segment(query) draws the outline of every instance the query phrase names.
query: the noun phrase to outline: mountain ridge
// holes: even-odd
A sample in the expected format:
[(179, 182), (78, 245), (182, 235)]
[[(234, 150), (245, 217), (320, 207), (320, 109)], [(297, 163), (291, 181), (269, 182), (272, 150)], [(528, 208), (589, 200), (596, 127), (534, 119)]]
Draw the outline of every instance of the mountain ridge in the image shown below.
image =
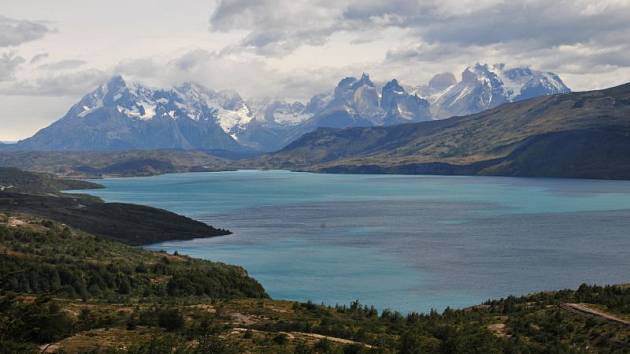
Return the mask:
[(302, 135), (321, 127), (385, 126), (430, 120), (453, 115), (473, 113), (507, 102), (533, 96), (568, 92), (569, 90), (555, 74), (536, 71), (525, 67), (508, 69), (502, 64), (492, 66), (477, 64), (464, 70), (461, 81), (457, 82), (453, 74), (438, 74), (426, 88), (408, 89), (393, 78), (382, 85), (374, 84), (367, 73), (363, 73), (360, 78), (345, 77), (330, 92), (313, 96), (306, 104), (279, 100), (244, 100), (237, 92), (228, 90), (214, 91), (191, 81), (169, 88), (153, 88), (139, 83), (126, 81), (122, 76), (116, 75), (77, 102), (62, 118), (28, 138), (13, 145), (2, 146), (2, 150), (79, 151), (112, 151), (150, 149), (212, 150), (245, 153), (253, 151), (277, 151)]
[(385, 127), (367, 127), (340, 129), (321, 129), (305, 135), (277, 153), (266, 155), (253, 163), (265, 167), (275, 167), (322, 172), (353, 173), (472, 174), (598, 178), (630, 178), (630, 159), (624, 156), (630, 149), (630, 87), (630, 83), (608, 89), (540, 97), (503, 105), (477, 114), (441, 120)]

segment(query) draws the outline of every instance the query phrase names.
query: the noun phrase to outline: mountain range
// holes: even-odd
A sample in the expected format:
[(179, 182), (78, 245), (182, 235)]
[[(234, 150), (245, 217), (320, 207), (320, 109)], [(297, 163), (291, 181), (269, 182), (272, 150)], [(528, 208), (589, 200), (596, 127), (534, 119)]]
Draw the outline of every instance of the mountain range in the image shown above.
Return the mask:
[(342, 129), (320, 128), (303, 136), (278, 152), (266, 155), (254, 161), (253, 166), (260, 168), (273, 168), (344, 173), (388, 173), (535, 176), (622, 179), (630, 179), (630, 83), (603, 90), (539, 97), (507, 104), (475, 114), (448, 119), (381, 127), (359, 127)]
[(343, 78), (331, 92), (315, 95), (306, 103), (277, 100), (245, 100), (236, 92), (227, 90), (215, 91), (196, 83), (185, 83), (172, 88), (154, 88), (128, 81), (117, 75), (81, 99), (62, 118), (38, 132), (32, 137), (2, 148), (14, 150), (69, 151), (110, 151), (152, 149), (175, 149), (241, 153), (278, 150), (305, 134), (322, 127), (337, 128), (387, 126), (440, 119), (456, 115), (475, 113), (507, 103), (539, 96), (571, 92), (557, 75), (525, 68), (508, 69), (502, 64), (492, 66), (477, 64), (464, 70), (459, 83), (452, 74), (437, 74), (427, 85), (411, 88), (403, 86), (395, 79), (377, 86), (366, 73), (359, 78)]

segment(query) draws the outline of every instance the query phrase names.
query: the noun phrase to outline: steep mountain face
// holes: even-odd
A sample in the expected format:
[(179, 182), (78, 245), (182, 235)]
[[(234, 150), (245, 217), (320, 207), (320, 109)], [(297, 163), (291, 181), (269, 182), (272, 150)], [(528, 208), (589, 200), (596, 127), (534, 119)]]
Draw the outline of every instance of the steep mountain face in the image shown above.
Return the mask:
[(307, 111), (307, 107), (303, 104), (299, 102), (290, 103), (285, 101), (277, 100), (254, 100), (249, 102), (250, 109), (253, 113), (254, 117), (244, 128), (239, 131), (236, 137), (241, 144), (258, 151), (275, 151), (285, 146), (292, 131), (306, 120), (312, 116)]
[(510, 103), (477, 114), (447, 119), (385, 127), (362, 127), (347, 129), (319, 129), (298, 139), (279, 152), (262, 157), (252, 164), (261, 167), (275, 167), (331, 172), (438, 174), (470, 174), (630, 179), (630, 84), (604, 90), (539, 97), (524, 101)]
[(300, 114), (301, 120), (298, 125), (277, 127), (273, 130), (276, 150), (281, 148), (303, 135), (321, 127), (342, 128), (364, 126), (379, 126), (430, 120), (429, 102), (413, 94), (408, 93), (395, 79), (389, 82), (379, 91), (366, 73), (359, 79), (351, 77), (342, 79), (330, 94), (322, 94), (314, 96), (308, 103)]
[(427, 120), (430, 119), (429, 102), (414, 95), (408, 94), (395, 78), (386, 84), (382, 90), (381, 108), (385, 113), (384, 125), (390, 125)]
[(462, 74), (462, 80), (458, 82), (453, 82), (454, 77), (447, 74), (440, 74), (435, 76), (428, 85), (418, 88), (417, 92), (428, 99), (431, 104), (431, 112), (434, 119), (439, 119), (453, 116), (470, 114), (496, 107), (504, 103), (513, 102), (540, 96), (551, 95), (570, 92), (570, 90), (557, 75), (547, 72), (542, 72), (526, 68), (514, 68), (508, 69), (503, 63), (491, 66), (484, 64), (477, 64), (465, 69)]
[[(375, 126), (397, 124), (407, 122), (430, 120), (429, 103), (415, 95), (407, 93), (403, 87), (395, 79), (387, 83), (379, 93), (377, 89), (366, 73), (359, 79), (349, 77), (341, 80), (335, 89), (332, 96), (328, 99), (318, 96), (316, 101), (311, 100), (308, 107), (312, 108), (313, 116), (307, 123), (310, 127), (340, 127), (363, 126)], [(320, 108), (317, 112), (314, 107)]]
[(254, 102), (250, 103), (256, 117), (236, 136), (239, 142), (258, 150), (277, 151), (299, 137), (320, 127), (331, 127), (340, 128), (362, 126), (377, 126), (431, 120), (428, 101), (407, 92), (394, 78), (379, 91), (366, 73), (359, 79), (350, 77), (342, 79), (330, 94), (320, 94), (312, 97), (306, 105), (281, 101)]
[(83, 98), (69, 110), (65, 116), (50, 126), (41, 130), (31, 138), (19, 142), (14, 148), (25, 150), (117, 150), (140, 149), (189, 149), (212, 150), (242, 150), (242, 148), (230, 135), (252, 119), (247, 107), (237, 94), (226, 92), (214, 92), (194, 84), (186, 84), (173, 89), (153, 89), (137, 84), (126, 83), (121, 76), (116, 76)]

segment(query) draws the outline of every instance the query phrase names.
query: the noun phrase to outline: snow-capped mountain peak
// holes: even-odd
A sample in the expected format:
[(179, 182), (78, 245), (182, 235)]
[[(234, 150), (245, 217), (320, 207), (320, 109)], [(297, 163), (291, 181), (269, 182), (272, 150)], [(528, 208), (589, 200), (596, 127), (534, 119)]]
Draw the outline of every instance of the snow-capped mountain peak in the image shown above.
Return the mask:
[(461, 115), (479, 112), (486, 109), (492, 108), (507, 102), (512, 102), (539, 96), (570, 92), (570, 90), (556, 74), (538, 71), (525, 67), (508, 68), (505, 64), (490, 65), (478, 63), (465, 69), (462, 73), (462, 80), (452, 84), (446, 88), (434, 89), (430, 86), (419, 87), (417, 91), (424, 93), (427, 98), (431, 103), (431, 110), (434, 118), (445, 118), (455, 115)]
[(560, 78), (553, 73), (537, 71), (527, 67), (508, 68), (505, 64), (490, 65), (477, 63), (463, 70), (459, 82), (452, 73), (442, 73), (434, 76), (427, 84), (410, 90), (396, 79), (375, 86), (366, 72), (359, 77), (347, 77), (341, 80), (334, 89), (326, 93), (313, 96), (306, 104), (275, 99), (259, 99), (246, 102), (237, 92), (230, 90), (215, 91), (195, 82), (185, 82), (171, 88), (153, 88), (117, 75), (82, 98), (64, 117), (23, 144), (26, 148), (51, 149), (118, 149), (128, 148), (240, 149), (244, 147), (268, 151), (279, 149), (305, 133), (321, 127), (379, 126), (421, 121), (475, 113), (501, 104), (543, 95), (570, 92)]
[(234, 129), (238, 129), (250, 122), (253, 118), (252, 111), (236, 91), (214, 91), (194, 82), (186, 82), (173, 88), (151, 88), (137, 82), (127, 82), (121, 75), (117, 75), (83, 98), (76, 106), (76, 118), (83, 118), (101, 108), (106, 107), (112, 108), (127, 118), (139, 120), (151, 120), (156, 118), (173, 119), (184, 119), (214, 121), (228, 134), (232, 134)]

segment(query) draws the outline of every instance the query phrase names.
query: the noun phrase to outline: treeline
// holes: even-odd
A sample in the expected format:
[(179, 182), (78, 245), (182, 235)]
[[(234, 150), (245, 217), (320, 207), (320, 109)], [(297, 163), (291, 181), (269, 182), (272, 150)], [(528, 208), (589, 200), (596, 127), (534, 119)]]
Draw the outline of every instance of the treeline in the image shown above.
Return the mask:
[(198, 260), (187, 257), (148, 252), (80, 233), (48, 221), (43, 221), (32, 227), (10, 228), (0, 224), (0, 284), (1, 290), (37, 294), (52, 294), (74, 298), (116, 298), (129, 295), (138, 297), (191, 296), (222, 297), (267, 297), (261, 285), (248, 276), (242, 268)]
[(546, 306), (551, 305), (557, 305), (563, 303), (587, 303), (596, 304), (604, 306), (609, 310), (621, 314), (630, 314), (630, 286), (609, 285), (605, 286), (582, 284), (575, 290), (563, 290), (551, 292), (543, 292), (521, 297), (510, 296), (504, 299), (492, 300), (486, 302), (493, 310), (505, 313), (510, 313), (521, 307), (525, 304), (533, 301), (538, 304)]
[[(484, 305), (462, 310), (453, 310), (448, 308), (441, 313), (434, 311), (427, 313), (411, 313), (404, 315), (398, 312), (386, 310), (379, 313), (374, 308), (354, 302), (349, 306), (330, 307), (309, 303), (295, 304), (294, 308), (300, 315), (290, 321), (279, 321), (260, 325), (254, 328), (268, 331), (307, 332), (349, 339), (382, 348), (389, 348), (393, 353), (410, 354), (433, 353), (437, 354), (456, 353), (515, 353), (541, 354), (598, 353), (627, 353), (630, 348), (630, 330), (597, 319), (580, 316), (561, 309), (558, 304), (569, 301), (584, 302), (598, 305), (619, 313), (626, 313), (630, 288), (617, 286), (606, 287), (582, 285), (577, 291), (566, 290), (491, 301)], [(498, 324), (501, 330), (492, 332), (489, 328)]]

